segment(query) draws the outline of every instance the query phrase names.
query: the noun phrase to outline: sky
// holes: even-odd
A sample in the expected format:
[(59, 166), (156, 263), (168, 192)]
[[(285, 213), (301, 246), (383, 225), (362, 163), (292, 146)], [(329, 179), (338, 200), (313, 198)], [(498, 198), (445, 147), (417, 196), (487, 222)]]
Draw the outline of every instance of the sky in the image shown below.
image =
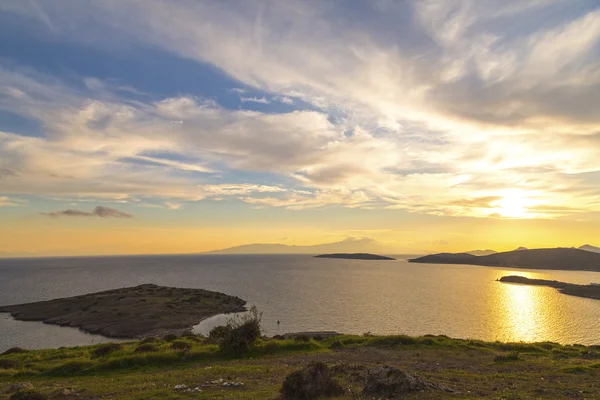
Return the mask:
[(220, 0), (11, 0), (0, 2), (0, 256), (168, 253), (193, 253), (252, 243), (278, 243), (302, 246), (351, 241), (390, 253), (570, 246), (600, 243), (600, 3), (596, 0), (340, 0), (324, 1)]

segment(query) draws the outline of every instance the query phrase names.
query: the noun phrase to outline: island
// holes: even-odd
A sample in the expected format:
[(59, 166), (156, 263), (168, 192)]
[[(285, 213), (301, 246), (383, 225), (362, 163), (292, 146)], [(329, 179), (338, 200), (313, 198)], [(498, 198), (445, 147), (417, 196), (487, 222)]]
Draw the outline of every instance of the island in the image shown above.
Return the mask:
[(467, 253), (442, 253), (429, 255), (409, 260), (409, 262), (418, 263), (453, 264), (462, 264), (486, 266), (506, 267), (536, 269), (563, 270), (571, 270), (594, 271), (600, 272), (600, 253), (596, 253), (579, 249), (571, 248), (547, 248), (545, 249), (521, 249), (505, 252), (501, 252), (483, 256), (478, 256)]
[(366, 253), (335, 253), (331, 254), (316, 255), (315, 258), (326, 258), (347, 259), (370, 260), (396, 260), (394, 258), (378, 255)]
[(246, 301), (236, 297), (217, 292), (200, 289), (165, 287), (152, 284), (144, 284), (139, 286), (116, 289), (71, 297), (25, 304), (5, 306), (0, 306), (0, 312), (9, 312), (16, 320), (35, 321), (62, 326), (76, 327), (86, 332), (114, 338), (140, 338), (148, 336), (162, 336), (169, 333), (184, 333), (204, 319), (219, 314), (246, 311), (245, 307)]
[(510, 275), (512, 276), (505, 276), (499, 279), (499, 282), (520, 284), (552, 287), (556, 289), (561, 293), (573, 296), (581, 297), (600, 300), (600, 285), (596, 284), (582, 285), (569, 283), (553, 280), (534, 279), (518, 276)]

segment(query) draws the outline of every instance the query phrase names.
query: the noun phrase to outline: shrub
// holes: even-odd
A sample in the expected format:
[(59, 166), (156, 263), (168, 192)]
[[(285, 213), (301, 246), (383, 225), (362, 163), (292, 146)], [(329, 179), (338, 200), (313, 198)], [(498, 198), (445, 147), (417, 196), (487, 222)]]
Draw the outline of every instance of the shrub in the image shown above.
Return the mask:
[(0, 359), (0, 368), (7, 369), (20, 369), (24, 366), (23, 365), (22, 361), (18, 360), (10, 359)]
[(208, 339), (210, 343), (218, 343), (227, 336), (231, 332), (232, 328), (230, 325), (225, 325), (223, 326), (217, 326), (212, 329), (209, 333)]
[(19, 391), (13, 394), (10, 398), (10, 400), (47, 400), (48, 398), (46, 395), (36, 391), (32, 390), (27, 390), (23, 391)]
[(512, 352), (503, 354), (499, 354), (494, 357), (494, 362), (498, 362), (515, 361), (519, 360), (519, 353), (515, 351)]
[(305, 343), (310, 341), (311, 340), (310, 336), (306, 335), (297, 335), (292, 339), (297, 342), (303, 342)]
[(169, 334), (164, 337), (164, 340), (171, 342), (178, 339), (178, 336), (174, 334)]
[(12, 347), (14, 348), (10, 348), (2, 353), (2, 355), (7, 355), (11, 354), (24, 353), (28, 351), (26, 349), (18, 347)]
[(416, 344), (417, 340), (412, 337), (404, 335), (395, 335), (397, 336), (392, 336), (378, 337), (374, 338), (371, 343), (376, 346), (379, 345), (385, 346), (390, 345), (409, 345)]
[(117, 343), (108, 343), (102, 345), (98, 347), (93, 351), (93, 355), (96, 357), (102, 357), (107, 355), (116, 351), (122, 350), (123, 346), (121, 344)]
[(266, 353), (272, 353), (276, 352), (279, 348), (279, 347), (278, 343), (271, 341), (265, 344), (264, 348)]
[(179, 341), (174, 341), (170, 347), (171, 349), (179, 351), (187, 351), (191, 350), (192, 346), (192, 345), (187, 342), (178, 340)]
[(332, 374), (325, 363), (313, 361), (305, 369), (294, 372), (286, 377), (282, 385), (281, 392), (283, 400), (297, 400), (314, 399), (322, 397), (331, 397), (343, 394), (343, 390), (339, 383), (332, 378)]
[(330, 346), (331, 349), (340, 349), (346, 346), (344, 344), (342, 341), (338, 340), (337, 340), (333, 342), (332, 342)]
[(76, 361), (72, 361), (62, 365), (56, 367), (49, 371), (51, 374), (60, 375), (69, 375), (81, 372), (94, 366), (95, 365), (93, 362), (85, 360), (80, 360)]
[(227, 326), (230, 328), (219, 343), (219, 348), (222, 353), (236, 357), (241, 357), (247, 353), (261, 335), (260, 324), (262, 317), (262, 313), (260, 313), (256, 307), (252, 307), (248, 313), (242, 316), (238, 315), (228, 320)]
[(155, 343), (159, 341), (159, 339), (155, 337), (146, 337), (139, 343), (144, 344), (151, 343)]
[(150, 343), (145, 343), (141, 342), (144, 344), (140, 344), (134, 351), (134, 354), (143, 353), (156, 352), (159, 350), (158, 347)]

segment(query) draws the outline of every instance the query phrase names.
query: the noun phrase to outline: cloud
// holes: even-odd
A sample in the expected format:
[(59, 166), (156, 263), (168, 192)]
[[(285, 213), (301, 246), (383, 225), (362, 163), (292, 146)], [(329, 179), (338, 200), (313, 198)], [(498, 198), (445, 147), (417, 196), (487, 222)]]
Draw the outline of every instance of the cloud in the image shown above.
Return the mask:
[(0, 196), (0, 207), (14, 206), (18, 206), (20, 202), (10, 198), (6, 196)]
[(242, 103), (250, 102), (257, 103), (266, 104), (270, 104), (271, 102), (267, 99), (264, 97), (260, 98), (254, 97), (241, 97), (240, 99)]
[[(502, 215), (501, 205), (509, 190), (517, 190), (530, 216), (552, 218), (584, 211), (600, 211), (599, 145), (600, 59), (596, 45), (600, 37), (600, 10), (574, 6), (567, 0), (372, 2), (360, 8), (346, 6), (345, 2), (262, 2), (249, 0), (235, 9), (222, 2), (181, 1), (170, 4), (153, 0), (113, 3), (93, 2), (74, 8), (58, 2), (0, 4), (0, 8), (51, 23), (53, 38), (108, 48), (120, 44), (151, 46), (212, 66), (240, 81), (240, 86), (263, 90), (274, 101), (296, 100), (310, 105), (307, 110), (280, 114), (224, 109), (213, 101), (186, 94), (155, 100), (127, 100), (111, 85), (90, 76), (83, 90), (29, 70), (2, 69), (0, 108), (38, 121), (45, 130), (44, 138), (30, 138), (7, 132), (0, 133), (0, 176), (3, 192), (45, 195), (160, 197), (174, 201), (232, 197), (254, 205), (297, 209), (333, 206), (400, 209), (437, 215), (486, 217), (492, 214)], [(229, 179), (239, 185), (236, 170), (261, 175), (253, 182), (227, 189)], [(282, 190), (270, 192), (254, 189), (262, 180)]]
[(180, 203), (170, 202), (169, 201), (165, 202), (165, 204), (169, 209), (174, 210), (179, 210), (182, 206), (182, 204)]
[(132, 215), (115, 209), (103, 206), (97, 206), (90, 212), (82, 211), (75, 209), (69, 209), (60, 211), (56, 211), (42, 214), (52, 217), (90, 217), (113, 218), (132, 218)]

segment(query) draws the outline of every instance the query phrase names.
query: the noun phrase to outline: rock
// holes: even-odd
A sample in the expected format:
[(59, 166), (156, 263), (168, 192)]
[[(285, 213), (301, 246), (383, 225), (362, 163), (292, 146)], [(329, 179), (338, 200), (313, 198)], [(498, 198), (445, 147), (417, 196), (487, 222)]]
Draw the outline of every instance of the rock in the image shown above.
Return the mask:
[(306, 367), (287, 376), (282, 385), (281, 392), (283, 400), (306, 400), (315, 399), (321, 397), (331, 397), (343, 394), (343, 390), (339, 383), (332, 378), (332, 375), (327, 365), (321, 362), (313, 361)]
[(442, 386), (426, 382), (420, 378), (412, 375), (407, 372), (391, 366), (378, 366), (367, 371), (365, 382), (365, 386), (363, 390), (363, 394), (368, 395), (381, 396), (389, 398), (399, 396), (403, 396), (409, 393), (426, 390), (441, 390), (451, 392), (454, 391)]
[(2, 355), (7, 355), (11, 354), (24, 353), (28, 351), (26, 349), (18, 347), (12, 347), (2, 353)]
[(32, 390), (20, 390), (22, 391), (18, 391), (11, 395), (10, 400), (47, 400), (48, 398), (45, 394)]
[(9, 393), (14, 393), (20, 391), (29, 390), (33, 390), (34, 386), (31, 383), (27, 382), (19, 382), (21, 383), (17, 383), (10, 386), (9, 387), (7, 391)]

